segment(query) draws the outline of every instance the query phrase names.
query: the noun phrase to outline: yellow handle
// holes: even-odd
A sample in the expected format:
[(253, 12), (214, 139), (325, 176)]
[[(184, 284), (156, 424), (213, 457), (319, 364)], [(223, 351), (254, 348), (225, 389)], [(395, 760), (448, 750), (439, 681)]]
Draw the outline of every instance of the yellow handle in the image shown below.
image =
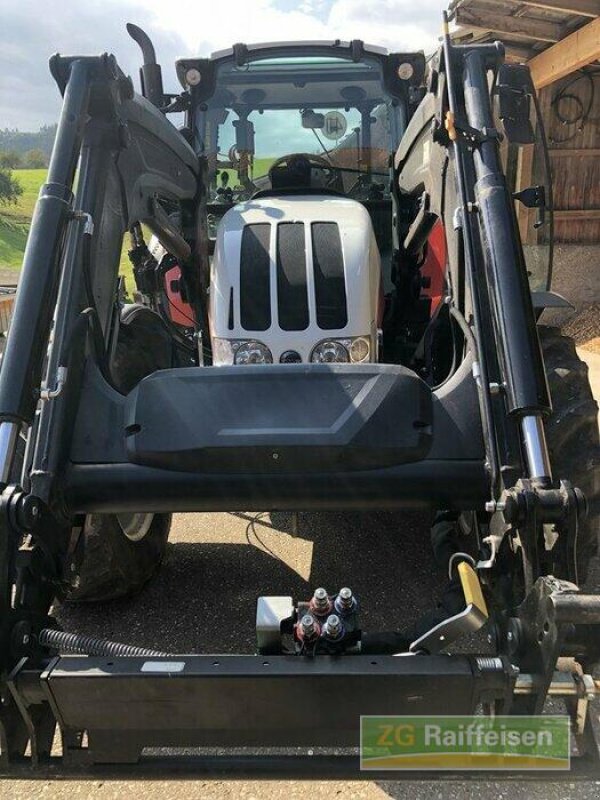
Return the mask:
[(463, 561), (458, 564), (458, 571), (467, 606), (472, 605), (476, 607), (485, 617), (489, 617), (486, 603), (483, 595), (479, 579), (473, 567), (467, 561)]

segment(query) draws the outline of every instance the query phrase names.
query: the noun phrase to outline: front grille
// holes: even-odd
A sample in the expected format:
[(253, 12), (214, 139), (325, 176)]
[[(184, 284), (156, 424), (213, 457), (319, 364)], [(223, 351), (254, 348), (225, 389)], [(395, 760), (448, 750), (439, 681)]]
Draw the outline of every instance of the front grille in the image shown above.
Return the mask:
[(268, 329), (271, 324), (270, 279), (270, 256), (269, 251), (271, 226), (267, 223), (245, 225), (242, 235), (240, 260), (240, 302), (241, 324), (245, 330), (254, 331), (263, 331)]
[(291, 331), (305, 330), (309, 323), (309, 316), (305, 244), (305, 232), (303, 223), (282, 223), (277, 226), (277, 283), (278, 317), (279, 325), (282, 330)]
[[(305, 224), (301, 222), (282, 222), (277, 225), (275, 250), (277, 309), (277, 319), (280, 329), (286, 331), (303, 331), (309, 326), (310, 318), (308, 293)], [(336, 222), (317, 222), (310, 225), (316, 317), (316, 325), (323, 330), (336, 330), (344, 328), (348, 321), (344, 263), (339, 227)], [(245, 225), (242, 234), (240, 260), (240, 320), (242, 328), (248, 331), (264, 331), (271, 327), (272, 315), (271, 304), (270, 253), (271, 226), (268, 222)], [(230, 297), (229, 324), (232, 328), (232, 298)]]
[(347, 306), (343, 258), (339, 228), (336, 223), (328, 222), (319, 222), (311, 225), (317, 321), (318, 326), (325, 330), (341, 329), (347, 325)]

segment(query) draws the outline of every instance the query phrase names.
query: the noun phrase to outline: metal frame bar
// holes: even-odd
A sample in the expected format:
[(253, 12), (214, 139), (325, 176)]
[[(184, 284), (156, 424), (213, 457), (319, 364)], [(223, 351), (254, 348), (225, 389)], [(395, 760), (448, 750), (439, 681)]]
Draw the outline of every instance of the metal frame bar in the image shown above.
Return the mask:
[(236, 474), (177, 472), (130, 464), (91, 464), (71, 465), (65, 476), (65, 501), (70, 513), (111, 513), (135, 511), (160, 512), (262, 510), (266, 507), (294, 510), (336, 510), (341, 509), (473, 507), (481, 506), (489, 496), (489, 479), (482, 460), (452, 460), (430, 459), (383, 469), (324, 473), (275, 474)]
[[(36, 744), (39, 720), (43, 750), (32, 751), (32, 758), (18, 757), (0, 763), (0, 774), (23, 778), (42, 778), (59, 770), (60, 778), (101, 777), (112, 779), (176, 779), (180, 777), (273, 779), (444, 780), (597, 780), (600, 776), (599, 746), (590, 724), (587, 700), (600, 691), (600, 682), (578, 673), (556, 672), (547, 693), (573, 702), (572, 717), (578, 716), (585, 735), (577, 739), (579, 755), (572, 758), (570, 770), (560, 771), (361, 770), (357, 746), (360, 713), (408, 713), (392, 707), (397, 687), (405, 703), (426, 699), (435, 714), (439, 705), (447, 713), (449, 681), (457, 678), (467, 690), (462, 700), (475, 705), (480, 701), (511, 703), (511, 696), (535, 695), (537, 688), (535, 675), (517, 675), (506, 660), (490, 657), (442, 656), (386, 657), (350, 656), (341, 660), (325, 656), (316, 660), (291, 657), (182, 655), (168, 657), (136, 658), (59, 657), (50, 662), (44, 671), (30, 669), (25, 658), (11, 676), (10, 690)], [(223, 744), (213, 724), (225, 707), (247, 724), (224, 743), (225, 752), (218, 756), (206, 751)], [(319, 724), (308, 726), (306, 703), (293, 703), (302, 675), (311, 681), (308, 716), (317, 714)], [(63, 757), (49, 755), (48, 743), (53, 740), (48, 715), (59, 723), (63, 737)], [(223, 689), (222, 680), (240, 679), (249, 703), (242, 704)], [(315, 747), (336, 752), (286, 754), (287, 747)], [(85, 716), (88, 746), (83, 746), (82, 727), (73, 725), (73, 714)], [(272, 717), (286, 728), (266, 730), (276, 741), (264, 741), (265, 721), (270, 726)], [(152, 715), (154, 728), (136, 729), (140, 714)], [(215, 696), (204, 705), (195, 694), (201, 684)], [(285, 703), (268, 702), (264, 708), (263, 691), (283, 696)], [(185, 725), (196, 720), (204, 727), (199, 738)], [(372, 702), (385, 704), (385, 712), (355, 706)], [(356, 698), (341, 679), (353, 677), (358, 691)], [(133, 719), (123, 712), (129, 701), (134, 707)], [(199, 751), (190, 755), (172, 751), (182, 747)], [(332, 719), (334, 726), (323, 730), (322, 718)], [(420, 688), (421, 696), (411, 694), (413, 682)], [(456, 713), (457, 698), (453, 693), (451, 713)], [(152, 752), (168, 746), (171, 754)], [(239, 746), (257, 751), (239, 754)], [(428, 689), (427, 680), (443, 682)], [(166, 733), (159, 723), (169, 721)], [(172, 702), (179, 693), (180, 705)], [(331, 709), (343, 712), (331, 716)]]

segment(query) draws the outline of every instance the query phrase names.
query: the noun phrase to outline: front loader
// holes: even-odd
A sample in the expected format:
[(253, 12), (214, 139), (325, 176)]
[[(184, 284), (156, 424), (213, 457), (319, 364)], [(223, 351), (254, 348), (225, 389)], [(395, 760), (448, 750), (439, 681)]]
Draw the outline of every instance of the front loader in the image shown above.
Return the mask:
[[(599, 657), (600, 595), (582, 590), (597, 545), (599, 469), (597, 407), (572, 341), (538, 322), (544, 308), (566, 302), (551, 292), (547, 274), (533, 278), (520, 237), (515, 203), (534, 208), (543, 231), (551, 218), (551, 190), (539, 184), (515, 196), (510, 187), (510, 153), (520, 146), (545, 146), (528, 68), (506, 64), (501, 43), (455, 46), (448, 38), (428, 63), (422, 53), (391, 53), (358, 41), (248, 45), (176, 62), (182, 93), (166, 95), (151, 40), (137, 26), (128, 26), (144, 55), (141, 95), (111, 57), (52, 57), (50, 67), (64, 100), (48, 175), (37, 202), (0, 375), (0, 681), (0, 748), (3, 772), (60, 767), (61, 772), (163, 774), (163, 770), (311, 777), (415, 777), (415, 772), (358, 771), (361, 715), (540, 714), (549, 695), (566, 701), (579, 754), (568, 775), (600, 775), (590, 702), (600, 689), (591, 672)], [(349, 588), (316, 588), (312, 598), (258, 597), (256, 655), (171, 654), (62, 631), (52, 614), (52, 603), (102, 601), (139, 592), (160, 565), (175, 511), (373, 509), (431, 508), (433, 557), (449, 574), (437, 607), (404, 631), (392, 618), (381, 632), (362, 630), (360, 601)], [(122, 248), (128, 248), (136, 284), (133, 303), (118, 273)], [(265, 748), (326, 748), (319, 754), (265, 754)], [(470, 650), (455, 645), (481, 630)], [(184, 114), (178, 129), (168, 117)]]

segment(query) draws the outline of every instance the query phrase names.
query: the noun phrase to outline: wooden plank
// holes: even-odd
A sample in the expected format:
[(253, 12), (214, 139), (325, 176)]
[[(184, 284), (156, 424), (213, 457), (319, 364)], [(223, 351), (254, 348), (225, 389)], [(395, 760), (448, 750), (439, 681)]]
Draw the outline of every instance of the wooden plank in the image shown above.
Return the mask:
[(535, 86), (539, 89), (546, 86), (584, 66), (600, 58), (600, 17), (592, 21), (534, 57), (528, 62)]
[(505, 55), (507, 63), (527, 63), (534, 55), (536, 52), (524, 45), (522, 47), (515, 44), (505, 43)]
[(511, 64), (525, 64), (528, 59), (517, 53), (513, 52), (507, 51), (505, 55), (505, 59), (506, 63)]
[(554, 217), (556, 221), (567, 220), (600, 220), (600, 208), (593, 209), (556, 209), (554, 212)]
[(0, 333), (4, 333), (8, 331), (14, 307), (15, 295), (6, 295), (0, 297)]
[(498, 34), (507, 36), (554, 43), (560, 40), (563, 32), (561, 25), (543, 20), (534, 20), (524, 17), (515, 17), (501, 14), (489, 13), (482, 9), (473, 10), (469, 7), (457, 6), (455, 20), (461, 26), (489, 31), (491, 30)]
[(451, 37), (454, 42), (458, 44), (467, 44), (474, 43), (478, 41), (485, 41), (487, 36), (491, 35), (491, 31), (477, 30), (470, 28), (455, 28), (451, 33)]
[(554, 239), (556, 243), (591, 244), (597, 244), (600, 239), (600, 220), (582, 221), (565, 220), (555, 222), (554, 231), (555, 235)]
[[(531, 186), (532, 182), (533, 170), (535, 151), (535, 144), (520, 146), (518, 153), (517, 168), (515, 182), (515, 190), (519, 192)], [(517, 221), (519, 226), (521, 241), (525, 244), (530, 244), (534, 243), (535, 235), (535, 230), (533, 227), (533, 213), (536, 209), (531, 209), (517, 201), (516, 206)]]
[(550, 148), (549, 153), (552, 158), (567, 158), (572, 156), (577, 157), (589, 157), (600, 158), (600, 148)]
[(556, 11), (571, 15), (576, 15), (594, 18), (600, 16), (600, 0), (503, 0), (506, 2), (521, 6), (523, 5), (552, 11)]

